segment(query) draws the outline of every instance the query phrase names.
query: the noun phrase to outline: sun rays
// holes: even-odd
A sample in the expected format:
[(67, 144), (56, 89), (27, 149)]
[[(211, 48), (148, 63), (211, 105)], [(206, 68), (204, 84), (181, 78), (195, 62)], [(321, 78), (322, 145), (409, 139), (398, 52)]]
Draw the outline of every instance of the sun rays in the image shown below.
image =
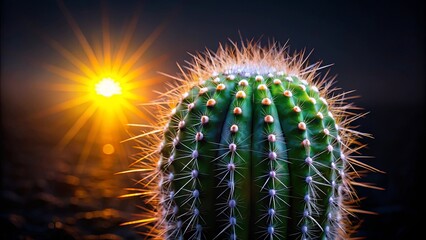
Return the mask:
[[(126, 30), (122, 35), (116, 33), (110, 27), (108, 15), (105, 6), (103, 9), (100, 29), (102, 33), (93, 40), (88, 38), (88, 32), (84, 33), (78, 22), (67, 9), (63, 2), (59, 1), (59, 6), (78, 43), (77, 46), (69, 47), (59, 41), (46, 37), (49, 44), (63, 58), (57, 63), (43, 63), (44, 68), (54, 75), (54, 80), (46, 84), (49, 91), (66, 92), (70, 97), (40, 112), (37, 116), (44, 117), (49, 115), (60, 114), (71, 123), (57, 144), (57, 150), (64, 150), (76, 137), (84, 139), (80, 153), (79, 167), (89, 157), (94, 146), (100, 146), (100, 153), (109, 154), (119, 153), (117, 143), (129, 137), (126, 131), (126, 127), (129, 122), (129, 118), (137, 118), (143, 121), (150, 119), (136, 106), (149, 100), (152, 86), (161, 83), (162, 76), (152, 77), (148, 72), (156, 67), (164, 60), (164, 56), (148, 61), (144, 60), (144, 55), (158, 37), (163, 27), (159, 26), (141, 42), (135, 42), (134, 35), (137, 28), (138, 14), (134, 15), (128, 24), (122, 27)], [(118, 42), (114, 36), (122, 36)]]

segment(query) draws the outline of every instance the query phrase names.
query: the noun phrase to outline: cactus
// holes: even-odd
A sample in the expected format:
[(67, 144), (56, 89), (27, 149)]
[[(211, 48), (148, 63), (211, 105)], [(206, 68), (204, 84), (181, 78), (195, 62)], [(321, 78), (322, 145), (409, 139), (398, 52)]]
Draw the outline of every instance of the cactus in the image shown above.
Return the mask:
[(130, 172), (142, 172), (142, 178), (136, 182), (143, 186), (134, 190), (146, 200), (142, 219), (130, 223), (148, 227), (147, 236), (156, 239), (346, 239), (354, 232), (353, 215), (358, 211), (355, 205), (358, 201), (353, 185), (363, 185), (354, 181), (359, 177), (354, 168), (374, 169), (351, 156), (363, 146), (357, 140), (366, 135), (355, 130), (348, 124), (361, 116), (351, 111), (357, 108), (345, 101), (350, 98), (345, 93), (337, 94), (331, 78), (319, 77), (320, 63), (308, 65), (303, 52), (289, 54), (286, 47), (273, 44), (263, 48), (258, 43), (248, 42), (239, 47), (234, 43), (228, 46), (220, 46), (217, 52), (208, 51), (197, 55), (180, 77), (173, 77), (178, 83), (155, 104), (158, 110), (155, 114), (155, 123), (142, 126), (154, 128), (135, 137), (141, 150)]

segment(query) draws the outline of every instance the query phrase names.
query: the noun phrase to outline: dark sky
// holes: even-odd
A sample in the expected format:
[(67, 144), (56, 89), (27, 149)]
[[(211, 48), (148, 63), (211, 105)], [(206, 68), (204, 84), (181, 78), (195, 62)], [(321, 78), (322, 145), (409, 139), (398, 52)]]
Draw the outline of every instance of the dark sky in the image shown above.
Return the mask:
[[(273, 39), (281, 43), (288, 42), (292, 50), (314, 50), (310, 62), (321, 60), (326, 64), (335, 64), (330, 69), (332, 75), (337, 75), (337, 86), (345, 90), (356, 90), (356, 94), (362, 96), (355, 102), (371, 113), (357, 123), (362, 126), (361, 130), (374, 134), (375, 140), (366, 140), (369, 146), (365, 153), (375, 158), (369, 163), (383, 170), (387, 173), (374, 175), (367, 178), (388, 190), (380, 191), (360, 190), (369, 196), (365, 203), (366, 209), (379, 212), (380, 216), (368, 216), (363, 231), (373, 239), (397, 239), (407, 235), (413, 227), (413, 217), (420, 216), (416, 194), (416, 175), (420, 175), (419, 165), (423, 155), (421, 144), (424, 140), (425, 62), (425, 34), (424, 17), (425, 9), (421, 1), (274, 1), (110, 1), (63, 1), (69, 11), (77, 21), (89, 40), (100, 33), (101, 19), (101, 3), (108, 9), (111, 25), (111, 33), (118, 39), (123, 35), (125, 25), (137, 11), (140, 17), (134, 39), (143, 40), (163, 23), (164, 29), (145, 56), (149, 60), (165, 54), (167, 59), (151, 71), (155, 74), (159, 71), (173, 74), (177, 72), (176, 62), (181, 64), (190, 59), (189, 53), (217, 48), (219, 42), (225, 43), (229, 40), (240, 41), (240, 32), (243, 38), (268, 40)], [(34, 90), (33, 86), (49, 78), (51, 73), (40, 67), (40, 62), (64, 61), (42, 38), (49, 37), (71, 46), (77, 42), (56, 1), (2, 0), (1, 81), (2, 130), (17, 118), (49, 104), (46, 92)]]
[[(230, 39), (238, 42), (240, 31), (243, 38), (274, 39), (282, 43), (288, 41), (292, 50), (314, 50), (311, 61), (323, 60), (324, 64), (335, 64), (331, 69), (333, 74), (338, 74), (339, 86), (346, 90), (355, 89), (362, 98), (361, 102), (368, 104), (409, 104), (422, 102), (424, 97), (423, 66), (424, 57), (423, 32), (424, 9), (419, 1), (328, 1), (324, 4), (317, 1), (293, 1), (289, 3), (280, 1), (189, 1), (105, 1), (113, 27), (112, 32), (118, 35), (122, 34), (124, 25), (138, 9), (140, 16), (135, 39), (143, 39), (157, 27), (165, 22), (165, 29), (158, 38), (150, 54), (159, 55), (167, 53), (169, 57), (159, 70), (172, 73), (176, 72), (175, 62), (182, 63), (190, 58), (187, 52), (203, 51), (205, 47), (212, 49), (217, 48), (219, 42), (225, 43)], [(59, 41), (66, 42), (73, 38), (71, 31), (56, 1), (39, 1), (5, 0), (3, 4), (2, 25), (2, 71), (5, 76), (30, 67), (31, 61), (48, 60), (56, 53), (41, 39), (41, 35), (47, 35)], [(100, 13), (101, 1), (64, 1), (66, 5), (90, 39), (101, 25)], [(399, 85), (404, 82), (410, 83), (409, 87), (398, 88), (398, 97), (385, 91)], [(18, 76), (27, 80), (32, 77)]]

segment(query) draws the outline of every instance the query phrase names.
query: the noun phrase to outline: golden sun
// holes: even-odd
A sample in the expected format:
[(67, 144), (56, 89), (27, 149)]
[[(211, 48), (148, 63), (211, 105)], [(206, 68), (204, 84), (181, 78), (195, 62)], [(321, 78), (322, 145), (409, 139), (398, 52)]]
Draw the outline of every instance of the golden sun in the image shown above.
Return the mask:
[[(130, 118), (137, 117), (143, 121), (150, 119), (136, 105), (149, 101), (146, 89), (152, 89), (151, 86), (158, 84), (164, 79), (160, 76), (152, 77), (147, 72), (164, 60), (164, 56), (145, 62), (144, 54), (155, 41), (162, 30), (162, 24), (158, 27), (140, 43), (136, 44), (132, 41), (136, 28), (138, 18), (136, 14), (124, 28), (124, 34), (114, 34), (110, 31), (109, 22), (106, 11), (102, 11), (102, 20), (101, 35), (89, 40), (83, 32), (78, 23), (68, 11), (63, 2), (59, 0), (59, 5), (78, 43), (77, 47), (72, 48), (66, 47), (62, 43), (50, 38), (46, 38), (51, 47), (55, 50), (66, 60), (64, 64), (44, 64), (45, 68), (56, 76), (47, 84), (48, 90), (67, 92), (68, 99), (43, 110), (38, 116), (43, 116), (62, 113), (61, 117), (72, 123), (58, 143), (57, 150), (63, 150), (74, 138), (85, 138), (81, 151), (79, 165), (88, 158), (94, 146), (100, 146), (99, 152), (109, 155), (115, 153), (119, 154), (117, 143), (129, 137), (126, 131)], [(118, 42), (114, 36), (123, 36)], [(105, 151), (101, 146), (107, 146)]]
[(95, 85), (95, 89), (96, 93), (105, 97), (110, 97), (114, 95), (120, 95), (122, 94), (122, 90), (120, 84), (110, 78), (105, 78), (103, 79)]

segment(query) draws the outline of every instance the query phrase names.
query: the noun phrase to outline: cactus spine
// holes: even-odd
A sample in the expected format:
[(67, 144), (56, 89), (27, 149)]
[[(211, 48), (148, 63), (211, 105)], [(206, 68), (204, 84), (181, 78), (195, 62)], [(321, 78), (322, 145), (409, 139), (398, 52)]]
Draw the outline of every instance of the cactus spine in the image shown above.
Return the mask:
[(142, 152), (132, 171), (142, 172), (140, 195), (146, 196), (148, 209), (142, 219), (133, 223), (151, 227), (148, 236), (158, 239), (340, 239), (349, 237), (352, 232), (350, 216), (356, 210), (353, 205), (357, 200), (352, 187), (356, 174), (354, 166), (372, 169), (349, 156), (359, 148), (357, 140), (362, 134), (352, 129), (348, 124), (360, 116), (350, 112), (354, 107), (345, 103), (345, 94), (333, 96), (334, 90), (326, 77), (320, 79), (317, 74), (321, 64), (306, 65), (303, 53), (288, 54), (284, 48), (274, 45), (264, 48), (249, 42), (241, 47), (236, 45), (221, 47), (214, 53), (210, 51), (195, 56), (188, 72), (182, 71), (182, 77), (177, 79), (177, 85), (164, 95), (169, 100), (158, 102), (159, 118), (152, 126), (155, 130), (141, 134), (148, 137), (138, 141)]

